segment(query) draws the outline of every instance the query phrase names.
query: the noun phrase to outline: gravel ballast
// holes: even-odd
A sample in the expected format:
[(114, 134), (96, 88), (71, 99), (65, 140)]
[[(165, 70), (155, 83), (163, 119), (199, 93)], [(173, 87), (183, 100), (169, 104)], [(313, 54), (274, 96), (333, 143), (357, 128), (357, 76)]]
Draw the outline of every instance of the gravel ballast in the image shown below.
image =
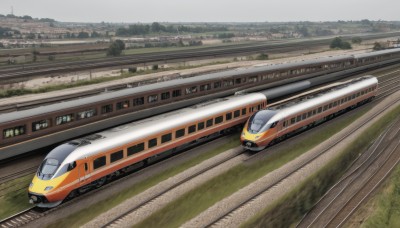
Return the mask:
[(329, 146), (334, 144), (335, 146), (318, 158), (299, 170), (289, 176), (279, 183), (228, 216), (213, 226), (216, 227), (238, 227), (243, 223), (264, 209), (270, 206), (307, 178), (309, 177), (333, 159), (348, 145), (352, 142), (383, 115), (393, 109), (399, 102), (394, 105), (369, 122), (345, 139), (340, 140), (345, 134), (362, 124), (367, 119), (372, 116), (388, 104), (400, 96), (400, 91), (390, 96), (380, 103), (373, 109), (344, 129), (316, 147), (292, 161), (243, 188), (232, 195), (217, 203), (196, 217), (184, 224), (183, 227), (203, 227), (212, 221), (228, 212), (243, 202), (260, 192), (265, 187), (270, 185), (281, 178), (284, 177), (298, 166)]

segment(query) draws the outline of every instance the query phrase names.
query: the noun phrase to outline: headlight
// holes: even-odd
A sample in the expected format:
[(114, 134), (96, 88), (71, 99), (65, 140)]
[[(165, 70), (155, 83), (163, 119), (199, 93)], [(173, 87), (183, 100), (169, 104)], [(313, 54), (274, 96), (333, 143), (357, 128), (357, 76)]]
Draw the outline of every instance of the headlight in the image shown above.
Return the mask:
[(32, 188), (34, 184), (33, 183), (32, 181), (29, 186), (29, 188)]
[(54, 188), (52, 187), (54, 186), (47, 186), (44, 190), (44, 191), (48, 191)]

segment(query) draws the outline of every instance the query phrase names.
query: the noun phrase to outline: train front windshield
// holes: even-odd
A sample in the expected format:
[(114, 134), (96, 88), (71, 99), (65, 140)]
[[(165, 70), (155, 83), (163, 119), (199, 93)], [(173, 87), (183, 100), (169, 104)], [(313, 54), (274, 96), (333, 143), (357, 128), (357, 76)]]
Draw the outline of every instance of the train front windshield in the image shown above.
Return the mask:
[(278, 112), (271, 110), (262, 110), (260, 111), (259, 111), (252, 116), (250, 117), (247, 131), (250, 133), (255, 134), (266, 131), (267, 130), (270, 128), (272, 123), (268, 123), (268, 121)]
[(54, 175), (61, 163), (56, 159), (50, 158), (46, 159), (45, 159), (39, 169), (38, 173), (38, 177), (41, 179), (45, 180), (52, 179), (50, 178)]

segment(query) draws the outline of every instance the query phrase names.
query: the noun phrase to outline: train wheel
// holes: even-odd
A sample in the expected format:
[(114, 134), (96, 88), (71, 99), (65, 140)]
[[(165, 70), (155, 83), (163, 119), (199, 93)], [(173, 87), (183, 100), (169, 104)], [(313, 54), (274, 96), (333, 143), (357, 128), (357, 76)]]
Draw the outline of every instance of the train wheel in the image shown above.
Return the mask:
[(104, 177), (100, 178), (100, 179), (96, 181), (96, 183), (95, 187), (98, 188), (105, 184), (107, 179), (106, 177)]

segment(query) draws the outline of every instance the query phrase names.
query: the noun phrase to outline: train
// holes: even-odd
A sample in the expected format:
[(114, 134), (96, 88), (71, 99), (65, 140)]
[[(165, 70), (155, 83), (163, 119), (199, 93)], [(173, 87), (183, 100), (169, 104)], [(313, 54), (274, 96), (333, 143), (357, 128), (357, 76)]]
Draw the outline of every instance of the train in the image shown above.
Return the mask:
[(127, 124), (59, 145), (48, 154), (38, 169), (29, 187), (29, 201), (40, 207), (55, 207), (64, 200), (75, 196), (102, 185), (109, 180), (131, 170), (153, 162), (164, 157), (220, 134), (228, 130), (241, 125), (249, 118), (251, 114), (266, 107), (267, 103), (266, 96), (261, 93), (238, 95), (216, 100)]
[(114, 178), (200, 143), (209, 140), (235, 128), (240, 128), (245, 124), (241, 139), (244, 146), (251, 150), (258, 150), (273, 140), (307, 125), (313, 124), (319, 120), (366, 101), (375, 96), (377, 88), (377, 79), (371, 76), (367, 76), (326, 90), (324, 94), (318, 93), (315, 98), (300, 102), (284, 109), (267, 110), (267, 97), (268, 91), (246, 94), (241, 94), (214, 100), (116, 127), (85, 137), (73, 140), (62, 144), (50, 151), (39, 167), (28, 189), (29, 201), (40, 207), (49, 208), (54, 207), (66, 200), (101, 186)]
[[(280, 88), (275, 94), (285, 95), (323, 83), (340, 79), (345, 75), (369, 68), (391, 63), (398, 62), (400, 57), (400, 49), (391, 49), (368, 53), (330, 57), (280, 64), (230, 70), (193, 77), (168, 81), (104, 93), (94, 96), (48, 105), (31, 109), (12, 112), (0, 115), (0, 130), (2, 134), (0, 141), (0, 161), (41, 148), (122, 124), (196, 104), (205, 101), (232, 95), (239, 91), (245, 90), (249, 92), (259, 91), (292, 83), (297, 86), (290, 86), (285, 89)], [(313, 83), (303, 81), (312, 79)]]
[(241, 134), (241, 143), (244, 148), (251, 151), (259, 151), (296, 133), (325, 121), (341, 113), (370, 101), (376, 96), (378, 83), (377, 78), (372, 76), (366, 76), (326, 90), (298, 102), (293, 102), (285, 104), (259, 111), (253, 114), (246, 123)]

